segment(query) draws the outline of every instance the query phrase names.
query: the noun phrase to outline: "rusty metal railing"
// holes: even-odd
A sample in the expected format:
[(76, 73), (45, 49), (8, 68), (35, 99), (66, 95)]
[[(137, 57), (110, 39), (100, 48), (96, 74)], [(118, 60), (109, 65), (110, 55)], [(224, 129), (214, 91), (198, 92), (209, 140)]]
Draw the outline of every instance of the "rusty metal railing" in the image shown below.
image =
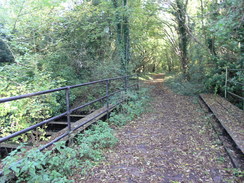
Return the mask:
[[(229, 91), (228, 90), (228, 84), (230, 83), (236, 85), (241, 85), (242, 87), (242, 94), (244, 94), (244, 83), (239, 82), (237, 81), (233, 81), (229, 79), (229, 72), (237, 72), (239, 71), (244, 72), (244, 69), (230, 69), (226, 68), (225, 73), (226, 71), (225, 76), (225, 97), (226, 99), (229, 93), (230, 95), (235, 97), (241, 100), (242, 100), (243, 106), (243, 111), (244, 109), (244, 96), (241, 96), (233, 92)], [(244, 78), (244, 75), (243, 76)]]
[[(66, 107), (66, 111), (60, 114), (33, 125), (29, 127), (11, 134), (7, 136), (0, 138), (0, 144), (3, 142), (7, 141), (10, 139), (30, 131), (50, 122), (66, 115), (67, 115), (67, 123), (68, 127), (67, 132), (61, 135), (50, 142), (41, 147), (39, 150), (42, 150), (50, 146), (56, 142), (67, 136), (71, 133), (87, 123), (95, 119), (102, 114), (107, 113), (115, 106), (121, 103), (122, 101), (119, 102), (112, 106), (109, 105), (109, 98), (117, 93), (124, 91), (126, 92), (129, 88), (135, 87), (139, 90), (139, 83), (138, 76), (134, 75), (129, 75), (127, 76), (118, 77), (114, 78), (111, 78), (95, 81), (80, 84), (76, 85), (62, 87), (54, 89), (42, 91), (16, 96), (5, 98), (0, 99), (0, 104), (2, 103), (9, 102), (26, 98), (28, 98), (40, 95), (44, 95), (50, 93), (61, 91), (65, 91)], [(106, 85), (106, 92), (105, 96), (103, 96), (92, 101), (90, 101), (84, 104), (72, 109), (70, 107), (70, 91), (71, 89), (80, 87), (85, 86), (97, 84), (97, 83), (101, 83), (105, 85)], [(87, 120), (77, 127), (73, 129), (72, 128), (71, 123), (70, 114), (78, 110), (95, 103), (104, 100), (106, 99), (106, 110), (103, 111), (92, 118)], [(110, 93), (109, 90), (110, 85), (111, 81), (118, 81), (116, 80), (121, 80), (124, 82), (124, 86), (118, 90), (114, 92)], [(137, 80), (136, 84), (130, 85), (128, 84), (129, 80)]]

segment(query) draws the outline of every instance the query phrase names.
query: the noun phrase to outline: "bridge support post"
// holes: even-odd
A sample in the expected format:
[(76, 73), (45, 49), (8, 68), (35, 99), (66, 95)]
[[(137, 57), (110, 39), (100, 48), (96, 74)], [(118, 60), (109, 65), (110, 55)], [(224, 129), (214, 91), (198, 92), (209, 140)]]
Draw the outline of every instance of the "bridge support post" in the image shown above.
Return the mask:
[(137, 89), (139, 92), (139, 74), (137, 74)]
[(128, 76), (126, 75), (124, 79), (124, 90), (123, 101), (127, 102), (127, 96), (126, 96), (128, 88)]

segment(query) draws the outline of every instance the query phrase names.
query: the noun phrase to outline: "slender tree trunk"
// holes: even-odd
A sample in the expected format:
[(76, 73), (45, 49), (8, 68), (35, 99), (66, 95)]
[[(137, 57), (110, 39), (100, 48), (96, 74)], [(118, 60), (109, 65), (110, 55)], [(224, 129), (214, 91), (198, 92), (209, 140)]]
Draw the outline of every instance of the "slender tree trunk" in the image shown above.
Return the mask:
[[(241, 33), (239, 35), (240, 39), (240, 63), (242, 70), (244, 67), (244, 16), (242, 16), (242, 18), (240, 22), (239, 32)], [(243, 9), (244, 4), (243, 0), (241, 6), (243, 8), (241, 12), (244, 12), (244, 7)]]
[(241, 43), (240, 41), (240, 63), (242, 70), (244, 67), (244, 38)]
[(179, 46), (181, 54), (181, 65), (183, 73), (185, 77), (185, 78), (189, 80), (188, 63), (188, 57), (187, 48), (189, 41), (188, 37), (187, 28), (186, 22), (187, 24), (187, 19), (186, 10), (188, 1), (187, 0), (184, 4), (182, 0), (176, 0), (176, 13), (175, 13), (178, 25), (179, 39)]
[[(117, 44), (118, 53), (120, 58), (122, 75), (128, 73), (128, 66), (130, 59), (130, 36), (129, 23), (129, 19), (128, 15), (124, 15), (123, 18), (118, 11), (119, 6), (118, 0), (113, 0), (113, 4), (115, 9), (116, 9), (116, 18)], [(122, 3), (122, 5), (125, 11), (128, 7), (128, 0), (123, 0)]]
[(203, 0), (200, 0), (201, 6), (201, 22), (202, 26), (201, 24), (202, 33), (204, 37), (205, 43), (206, 41), (206, 34), (204, 22), (204, 7)]
[(168, 69), (168, 72), (171, 72), (172, 70), (172, 66), (169, 54), (168, 55), (168, 51), (166, 51), (166, 57)]
[(122, 26), (120, 14), (118, 11), (118, 6), (119, 8), (118, 2), (117, 0), (113, 0), (113, 5), (116, 11), (115, 16), (116, 24), (117, 40), (117, 46), (118, 54), (120, 59), (121, 65), (121, 69), (125, 68), (124, 67), (124, 63), (123, 65), (124, 61), (122, 51), (123, 50), (122, 35)]
[[(125, 69), (126, 74), (128, 71), (128, 66), (130, 59), (130, 37), (129, 22), (129, 18), (127, 14), (124, 17), (123, 27), (124, 41), (124, 53)], [(128, 5), (128, 1), (126, 0), (124, 0), (124, 6), (127, 11)]]
[(16, 18), (14, 22), (13, 28), (12, 29), (12, 33), (15, 33), (16, 31), (16, 27), (20, 17), (21, 17), (21, 14), (24, 8), (25, 1), (24, 0), (20, 6), (20, 9), (19, 10)]

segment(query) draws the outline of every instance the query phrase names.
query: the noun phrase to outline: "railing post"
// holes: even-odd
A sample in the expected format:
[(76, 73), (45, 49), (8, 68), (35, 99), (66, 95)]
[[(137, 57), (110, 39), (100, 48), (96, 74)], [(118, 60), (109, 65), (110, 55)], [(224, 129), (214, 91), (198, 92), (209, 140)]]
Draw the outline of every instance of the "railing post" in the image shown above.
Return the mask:
[(228, 68), (226, 67), (225, 81), (225, 98), (227, 98), (227, 92), (228, 78)]
[(109, 117), (109, 80), (106, 80), (106, 104), (107, 116), (107, 120)]
[(124, 90), (125, 94), (124, 92), (123, 102), (124, 100), (127, 101), (127, 97), (126, 96), (128, 87), (128, 83), (127, 79), (128, 81), (128, 77), (126, 74), (125, 79), (124, 88), (125, 92)]
[(137, 89), (139, 92), (139, 74), (137, 72)]
[(67, 87), (65, 91), (66, 93), (66, 104), (67, 118), (68, 130), (69, 134), (71, 131), (71, 127), (70, 112), (70, 87)]

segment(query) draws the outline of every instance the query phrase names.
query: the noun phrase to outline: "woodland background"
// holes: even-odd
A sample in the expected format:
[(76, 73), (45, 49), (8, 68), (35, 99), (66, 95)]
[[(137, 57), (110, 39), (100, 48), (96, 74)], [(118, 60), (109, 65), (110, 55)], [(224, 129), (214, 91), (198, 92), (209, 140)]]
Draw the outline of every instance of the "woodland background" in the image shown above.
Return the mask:
[[(184, 94), (196, 94), (205, 91), (223, 94), (226, 67), (234, 69), (243, 68), (244, 56), (244, 1), (236, 0), (37, 0), (0, 0), (0, 98), (7, 97), (65, 86), (100, 79), (134, 73), (163, 72), (168, 74), (168, 82), (177, 90), (184, 91)], [(10, 133), (24, 128), (35, 122), (52, 116), (63, 110), (61, 106), (65, 106), (62, 92), (50, 95), (8, 103), (0, 104), (0, 136), (5, 136)], [(230, 74), (233, 81), (244, 82), (243, 73), (235, 72)], [(72, 100), (84, 97), (87, 90), (75, 90), (72, 94)], [(240, 95), (244, 94), (242, 86), (234, 85), (228, 89)], [(236, 99), (231, 100), (238, 103)]]

